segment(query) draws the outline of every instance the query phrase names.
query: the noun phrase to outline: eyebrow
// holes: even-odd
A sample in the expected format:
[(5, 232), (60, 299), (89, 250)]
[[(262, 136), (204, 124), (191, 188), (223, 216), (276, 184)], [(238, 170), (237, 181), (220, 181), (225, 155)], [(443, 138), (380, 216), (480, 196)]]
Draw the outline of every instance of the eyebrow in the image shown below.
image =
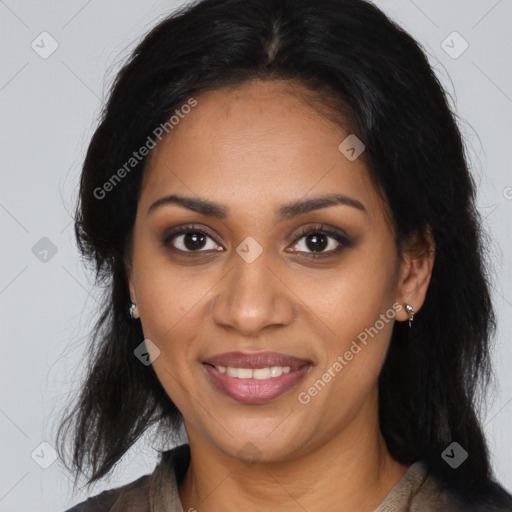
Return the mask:
[[(289, 204), (281, 206), (278, 210), (278, 214), (281, 219), (287, 219), (316, 210), (337, 205), (343, 205), (352, 207), (359, 210), (364, 213), (368, 213), (366, 209), (360, 201), (341, 194), (329, 194), (322, 196), (303, 200), (299, 200)], [(147, 215), (148, 215), (164, 205), (175, 204), (183, 207), (203, 215), (223, 219), (227, 218), (229, 214), (229, 209), (220, 204), (203, 199), (181, 196), (176, 194), (172, 194), (163, 197), (152, 203), (148, 210)]]

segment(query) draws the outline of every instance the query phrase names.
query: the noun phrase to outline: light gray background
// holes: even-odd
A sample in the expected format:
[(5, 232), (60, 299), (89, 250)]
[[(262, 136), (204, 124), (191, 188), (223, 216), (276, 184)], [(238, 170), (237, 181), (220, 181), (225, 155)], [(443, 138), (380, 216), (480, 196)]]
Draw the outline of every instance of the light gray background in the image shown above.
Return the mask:
[[(173, 1), (87, 0), (0, 0), (0, 112), (1, 168), (0, 211), (1, 241), (0, 301), (2, 336), (0, 422), (1, 449), (0, 512), (60, 511), (87, 497), (83, 494), (71, 495), (69, 479), (58, 461), (43, 470), (30, 455), (43, 441), (53, 442), (58, 415), (81, 376), (82, 356), (91, 324), (96, 317), (98, 293), (78, 259), (70, 216), (75, 204), (81, 162), (108, 88), (123, 59), (145, 32), (180, 3)], [(512, 416), (512, 345), (512, 264), (511, 219), (512, 215), (511, 134), (509, 120), (512, 113), (511, 38), (512, 0), (380, 0), (375, 3), (408, 30), (425, 48), (443, 83), (454, 98), (454, 106), (465, 121), (461, 126), (470, 146), (474, 171), (480, 186), (478, 204), (493, 238), (492, 253), (495, 266), (494, 297), (500, 325), (494, 354), (497, 382), (496, 392), (489, 398), (485, 424), (498, 480), (511, 492), (512, 488), (512, 439), (510, 428)], [(125, 483), (153, 470), (157, 455), (141, 442), (130, 451), (111, 479), (94, 488), (94, 493)], [(469, 48), (455, 60), (440, 45), (455, 30), (469, 43)], [(45, 60), (30, 47), (45, 30), (58, 42), (58, 49)], [(57, 253), (43, 262), (32, 252), (35, 245), (45, 236), (56, 246)], [(51, 462), (51, 448), (38, 448), (39, 460)], [(461, 43), (452, 37), (445, 44), (458, 51)]]

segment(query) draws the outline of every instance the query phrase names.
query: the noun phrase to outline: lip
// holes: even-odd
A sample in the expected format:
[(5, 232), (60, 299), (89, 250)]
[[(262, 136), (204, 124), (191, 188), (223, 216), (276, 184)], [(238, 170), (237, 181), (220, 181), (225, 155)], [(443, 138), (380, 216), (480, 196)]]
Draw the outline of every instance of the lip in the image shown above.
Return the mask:
[(237, 351), (219, 354), (213, 356), (206, 359), (204, 363), (210, 364), (214, 366), (227, 366), (253, 369), (274, 366), (289, 366), (292, 372), (297, 370), (310, 362), (307, 360), (298, 358), (287, 354), (269, 351), (249, 353)]
[[(246, 404), (261, 404), (276, 399), (298, 385), (311, 368), (311, 362), (292, 356), (274, 352), (245, 353), (241, 352), (231, 352), (213, 356), (203, 362), (203, 366), (208, 374), (212, 383), (216, 388), (235, 401)], [(290, 372), (280, 376), (261, 380), (252, 378), (246, 379), (241, 379), (229, 376), (225, 373), (221, 373), (215, 366), (228, 366), (254, 369), (275, 366), (290, 367)]]

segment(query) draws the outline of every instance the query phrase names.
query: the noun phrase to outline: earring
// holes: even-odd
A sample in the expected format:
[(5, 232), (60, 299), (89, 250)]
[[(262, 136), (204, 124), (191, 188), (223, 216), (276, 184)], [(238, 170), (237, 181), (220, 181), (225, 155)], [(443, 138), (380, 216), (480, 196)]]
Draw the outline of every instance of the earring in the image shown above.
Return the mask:
[(132, 319), (138, 319), (139, 317), (139, 313), (137, 305), (131, 299), (131, 304), (129, 310), (130, 315)]
[(414, 317), (414, 310), (412, 306), (408, 304), (405, 304), (405, 309), (409, 317), (409, 328), (411, 328)]

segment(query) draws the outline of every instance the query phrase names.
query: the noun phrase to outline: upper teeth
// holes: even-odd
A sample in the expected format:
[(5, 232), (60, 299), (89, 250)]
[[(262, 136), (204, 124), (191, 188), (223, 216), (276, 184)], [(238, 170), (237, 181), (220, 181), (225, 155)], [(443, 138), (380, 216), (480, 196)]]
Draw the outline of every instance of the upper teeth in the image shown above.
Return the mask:
[(290, 367), (275, 366), (255, 369), (230, 367), (216, 366), (217, 370), (222, 373), (227, 373), (228, 376), (243, 379), (247, 379), (252, 378), (261, 380), (280, 376), (284, 373), (290, 373)]

